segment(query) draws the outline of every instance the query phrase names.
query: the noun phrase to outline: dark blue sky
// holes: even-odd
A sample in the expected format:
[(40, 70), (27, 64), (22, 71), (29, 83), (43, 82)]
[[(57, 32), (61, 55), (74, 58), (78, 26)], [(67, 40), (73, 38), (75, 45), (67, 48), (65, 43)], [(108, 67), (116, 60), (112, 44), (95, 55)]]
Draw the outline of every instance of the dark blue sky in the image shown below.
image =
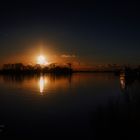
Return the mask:
[(7, 1), (1, 2), (0, 7), (0, 63), (11, 62), (9, 61), (13, 58), (14, 61), (19, 61), (26, 58), (23, 57), (26, 56), (31, 55), (31, 49), (33, 52), (38, 51), (38, 44), (43, 44), (44, 51), (49, 51), (49, 55), (55, 55), (60, 56), (64, 54), (71, 56), (72, 55), (76, 55), (75, 60), (71, 59), (71, 61), (78, 61), (83, 62), (87, 64), (106, 64), (110, 63), (131, 64), (139, 64), (140, 58), (140, 40), (139, 42), (140, 34), (140, 11), (139, 4), (134, 1), (129, 2), (123, 1), (92, 1), (92, 3), (86, 2), (63, 2), (53, 1), (49, 2), (43, 1), (35, 1), (13, 1), (11, 2)]

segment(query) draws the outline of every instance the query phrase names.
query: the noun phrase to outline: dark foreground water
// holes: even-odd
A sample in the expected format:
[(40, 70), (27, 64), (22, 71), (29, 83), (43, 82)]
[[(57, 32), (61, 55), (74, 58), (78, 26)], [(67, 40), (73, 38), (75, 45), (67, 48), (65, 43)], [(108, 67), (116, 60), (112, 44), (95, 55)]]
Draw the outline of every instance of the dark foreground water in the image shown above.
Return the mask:
[(54, 76), (50, 75), (42, 76), (0, 76), (0, 137), (5, 138), (9, 137), (10, 138), (15, 137), (19, 139), (25, 137), (29, 137), (33, 139), (38, 136), (47, 139), (77, 139), (75, 140), (84, 139), (86, 140), (91, 139), (98, 139), (102, 138), (113, 139), (117, 139), (124, 138), (122, 139), (132, 138), (130, 139), (140, 138), (140, 85), (139, 81), (135, 80), (136, 81), (131, 80), (127, 81), (122, 77), (121, 78), (113, 75), (113, 74), (82, 74), (75, 74), (71, 76)]

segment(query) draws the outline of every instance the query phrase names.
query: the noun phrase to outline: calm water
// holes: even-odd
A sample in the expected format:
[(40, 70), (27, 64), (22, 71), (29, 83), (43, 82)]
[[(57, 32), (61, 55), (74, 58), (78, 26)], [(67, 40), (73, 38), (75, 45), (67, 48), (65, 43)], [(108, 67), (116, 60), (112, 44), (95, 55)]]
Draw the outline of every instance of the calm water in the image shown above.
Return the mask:
[(89, 139), (108, 138), (112, 139), (127, 138), (137, 136), (139, 136), (140, 130), (140, 82), (136, 80), (134, 81), (126, 81), (122, 78), (116, 76), (112, 74), (83, 74), (85, 73), (78, 74), (78, 73), (71, 76), (54, 76), (50, 75), (30, 76), (20, 76), (16, 77), (12, 76), (0, 76), (0, 137), (22, 137), (26, 136), (30, 137), (35, 138), (36, 136), (45, 137), (49, 139)]

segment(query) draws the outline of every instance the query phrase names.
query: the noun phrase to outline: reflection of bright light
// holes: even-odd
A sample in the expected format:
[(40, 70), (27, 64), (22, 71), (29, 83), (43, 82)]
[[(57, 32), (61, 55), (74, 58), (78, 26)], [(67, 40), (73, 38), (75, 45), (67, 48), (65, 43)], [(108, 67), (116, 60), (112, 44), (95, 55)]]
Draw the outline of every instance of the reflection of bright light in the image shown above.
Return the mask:
[(120, 77), (120, 82), (122, 89), (125, 89), (125, 78), (124, 77)]
[(44, 80), (42, 76), (41, 75), (39, 83), (40, 89), (40, 93), (43, 93), (44, 87)]
[(47, 79), (44, 79), (44, 77), (42, 75), (39, 80), (39, 83), (40, 93), (43, 94), (45, 86), (47, 83)]

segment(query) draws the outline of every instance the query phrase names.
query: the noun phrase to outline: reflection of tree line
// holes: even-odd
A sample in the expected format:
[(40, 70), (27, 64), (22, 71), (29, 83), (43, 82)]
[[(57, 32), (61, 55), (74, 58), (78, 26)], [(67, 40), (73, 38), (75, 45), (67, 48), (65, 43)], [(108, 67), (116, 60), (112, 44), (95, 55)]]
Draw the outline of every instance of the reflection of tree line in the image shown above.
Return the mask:
[(29, 81), (28, 80), (36, 79), (37, 80), (41, 78), (39, 77), (44, 77), (48, 78), (50, 82), (54, 83), (56, 80), (67, 79), (69, 83), (71, 83), (72, 75), (70, 74), (63, 74), (65, 75), (61, 74), (56, 74), (51, 73), (47, 74), (31, 74), (27, 75), (17, 74), (19, 75), (15, 74), (11, 75), (12, 74), (7, 74), (2, 76), (4, 81), (7, 82), (14, 82), (21, 83), (25, 81), (25, 80)]
[(69, 82), (70, 84), (72, 80), (72, 75), (70, 74), (66, 75), (54, 74), (49, 74), (49, 79), (51, 82), (55, 82), (56, 80), (67, 79)]
[(39, 78), (39, 75), (9, 75), (11, 74), (6, 75), (8, 74), (2, 76), (4, 81), (7, 82), (14, 82), (21, 83), (25, 81), (25, 80), (29, 80), (33, 78), (36, 78), (34, 79)]
[(2, 69), (1, 72), (3, 74), (31, 74), (44, 73), (48, 73), (63, 74), (71, 74), (73, 70), (72, 71), (72, 67), (71, 63), (68, 63), (64, 65), (60, 65), (53, 63), (49, 65), (45, 66), (40, 66), (42, 65), (37, 64), (33, 66), (34, 65), (28, 65), (26, 66), (21, 63), (18, 63), (14, 64), (4, 64)]

